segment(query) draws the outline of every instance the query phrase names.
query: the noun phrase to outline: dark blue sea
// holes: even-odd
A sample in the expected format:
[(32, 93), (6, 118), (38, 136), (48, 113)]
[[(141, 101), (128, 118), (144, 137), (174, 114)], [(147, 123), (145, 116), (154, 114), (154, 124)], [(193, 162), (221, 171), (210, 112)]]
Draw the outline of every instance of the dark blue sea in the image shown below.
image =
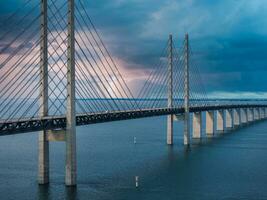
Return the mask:
[[(76, 188), (66, 188), (64, 184), (64, 176), (65, 146), (64, 142), (56, 142), (50, 143), (50, 171), (51, 180), (49, 186), (39, 186), (37, 182), (38, 156), (37, 133), (29, 133), (0, 137), (0, 199), (4, 200), (69, 199), (104, 200), (175, 200), (179, 199), (206, 200), (244, 199), (251, 200), (267, 199), (267, 121), (258, 122), (224, 134), (217, 134), (214, 138), (210, 139), (203, 137), (203, 141), (195, 141), (190, 149), (185, 149), (182, 144), (182, 122), (175, 122), (175, 132), (174, 143), (172, 147), (166, 145), (166, 117), (155, 117), (125, 121), (115, 122), (86, 126), (77, 128), (78, 184)], [(139, 187), (135, 188), (135, 176), (139, 176)], [(136, 136), (136, 144), (133, 143)]]

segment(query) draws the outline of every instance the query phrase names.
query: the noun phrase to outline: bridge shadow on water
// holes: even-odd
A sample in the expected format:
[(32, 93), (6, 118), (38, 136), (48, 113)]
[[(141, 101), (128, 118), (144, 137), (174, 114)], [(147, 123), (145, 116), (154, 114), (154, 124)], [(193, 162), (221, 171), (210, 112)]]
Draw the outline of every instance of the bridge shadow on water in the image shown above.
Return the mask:
[[(39, 185), (38, 188), (38, 199), (41, 200), (51, 200), (56, 198), (51, 194), (52, 192), (51, 187), (48, 185)], [(65, 196), (66, 197), (62, 198), (62, 195), (60, 198), (64, 199), (69, 200), (76, 200), (77, 198), (77, 188), (75, 187), (66, 187), (65, 190)]]

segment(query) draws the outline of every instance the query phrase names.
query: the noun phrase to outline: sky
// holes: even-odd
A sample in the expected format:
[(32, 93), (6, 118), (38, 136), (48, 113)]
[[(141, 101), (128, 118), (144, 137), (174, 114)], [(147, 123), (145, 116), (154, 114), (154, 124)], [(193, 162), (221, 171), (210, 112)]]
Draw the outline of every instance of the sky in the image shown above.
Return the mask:
[[(158, 60), (170, 33), (173, 35), (176, 46), (180, 46), (184, 38), (185, 33), (189, 34), (190, 41), (201, 76), (207, 92), (212, 96), (219, 97), (267, 97), (267, 86), (266, 82), (267, 70), (267, 1), (259, 0), (163, 0), (83, 0), (90, 15), (101, 36), (113, 57), (126, 77), (125, 78), (132, 87), (141, 87), (136, 83), (142, 82), (146, 79), (150, 70), (153, 69)], [(10, 0), (8, 1), (0, 0), (0, 18), (2, 22), (7, 15), (11, 13), (24, 3), (27, 0)]]

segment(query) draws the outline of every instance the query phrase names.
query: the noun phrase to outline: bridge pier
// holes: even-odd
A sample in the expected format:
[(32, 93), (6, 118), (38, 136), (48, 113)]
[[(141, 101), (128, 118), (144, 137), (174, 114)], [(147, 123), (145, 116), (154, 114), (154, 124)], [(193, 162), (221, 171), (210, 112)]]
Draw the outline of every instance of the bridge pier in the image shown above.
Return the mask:
[(253, 121), (254, 121), (258, 120), (256, 118), (256, 112), (255, 108), (251, 108), (251, 110), (253, 117)]
[(222, 133), (224, 130), (224, 110), (217, 110), (216, 113), (216, 120), (217, 118), (216, 123), (216, 131)]
[(266, 112), (264, 111), (266, 111), (264, 106), (263, 108), (262, 106), (263, 118), (264, 120), (266, 117)]
[(264, 119), (264, 114), (265, 116), (264, 111), (265, 111), (264, 108), (259, 108), (260, 110), (260, 119)]
[(254, 118), (255, 120), (259, 120), (259, 108), (254, 108)]
[(258, 106), (257, 111), (258, 120), (262, 119), (261, 118), (260, 108)]
[(202, 126), (202, 117), (201, 112), (194, 112), (193, 115), (193, 138), (195, 139), (199, 139), (201, 138)]
[(254, 108), (251, 108), (251, 110), (253, 117), (253, 121), (257, 120), (256, 119), (256, 112)]
[(258, 111), (259, 115), (258, 113), (259, 116), (259, 120), (261, 120), (262, 114), (261, 108), (259, 106)]
[(38, 183), (41, 184), (45, 184), (49, 183), (49, 143), (47, 140), (46, 135), (46, 131), (44, 130), (39, 132), (39, 136), (38, 141), (39, 139), (38, 145), (39, 149), (38, 156), (38, 163), (39, 161), (38, 168)]
[(248, 120), (248, 122), (253, 122), (254, 121), (253, 110), (252, 108), (247, 108)]
[(234, 127), (236, 127), (240, 125), (240, 120), (241, 122), (240, 115), (240, 109), (236, 108), (237, 109), (233, 109), (233, 113), (234, 121), (233, 119), (234, 123)]
[(233, 110), (231, 109), (226, 109), (225, 112), (226, 127), (226, 129), (232, 129), (233, 127)]
[(247, 117), (248, 119), (247, 114), (247, 110), (245, 108), (241, 108), (240, 110), (241, 118), (241, 124), (246, 124), (248, 120)]
[(168, 145), (172, 145), (173, 143), (173, 117), (175, 116), (171, 115), (168, 115), (167, 118), (167, 143)]
[(206, 114), (206, 134), (208, 137), (212, 137), (213, 136), (215, 131), (214, 130), (214, 111), (207, 111)]

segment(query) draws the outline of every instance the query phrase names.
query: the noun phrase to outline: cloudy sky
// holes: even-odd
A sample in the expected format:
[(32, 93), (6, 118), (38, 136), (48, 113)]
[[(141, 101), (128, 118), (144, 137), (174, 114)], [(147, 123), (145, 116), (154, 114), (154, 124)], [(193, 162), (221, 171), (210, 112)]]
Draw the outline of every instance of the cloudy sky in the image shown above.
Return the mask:
[[(212, 95), (216, 95), (238, 97), (242, 95), (249, 97), (267, 95), (267, 86), (266, 82), (267, 70), (267, 1), (261, 0), (163, 0), (83, 0), (90, 15), (112, 55), (126, 75), (133, 86), (136, 82), (146, 78), (148, 73), (153, 67), (157, 61), (170, 33), (172, 33), (177, 46), (181, 45), (185, 33), (189, 32), (190, 42), (193, 50), (195, 54), (198, 66), (207, 91)], [(8, 1), (0, 0), (0, 17), (3, 19), (18, 7), (27, 0), (10, 0)]]

